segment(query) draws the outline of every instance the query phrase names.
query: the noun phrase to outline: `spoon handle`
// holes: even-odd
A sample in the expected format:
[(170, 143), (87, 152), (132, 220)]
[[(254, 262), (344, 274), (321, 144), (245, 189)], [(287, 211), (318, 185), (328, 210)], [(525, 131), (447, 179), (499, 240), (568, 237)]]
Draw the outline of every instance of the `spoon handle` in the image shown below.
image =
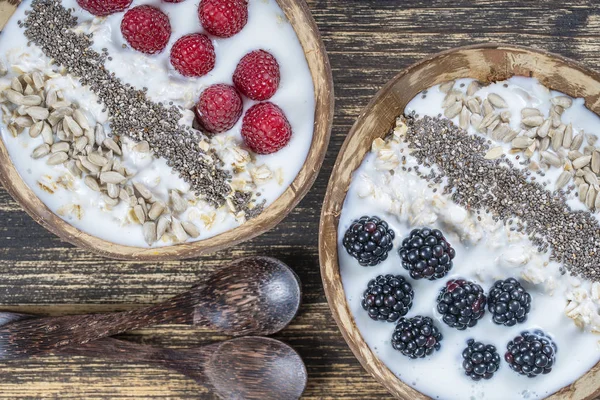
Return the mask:
[(47, 317), (18, 321), (7, 324), (0, 329), (0, 360), (17, 359), (50, 352), (58, 348), (86, 343), (108, 336), (112, 336), (126, 331), (163, 323), (187, 323), (192, 322), (194, 307), (199, 301), (202, 288), (198, 286), (187, 292), (161, 303), (148, 307), (122, 312), (102, 314), (79, 315), (56, 317)]

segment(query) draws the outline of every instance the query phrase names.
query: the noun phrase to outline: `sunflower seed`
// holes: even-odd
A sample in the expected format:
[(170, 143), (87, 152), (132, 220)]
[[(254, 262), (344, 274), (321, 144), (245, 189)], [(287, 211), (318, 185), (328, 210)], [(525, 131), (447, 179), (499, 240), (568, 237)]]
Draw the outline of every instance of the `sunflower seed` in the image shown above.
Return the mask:
[(439, 90), (440, 92), (444, 93), (448, 93), (454, 86), (455, 82), (453, 79), (452, 81), (448, 81), (441, 84), (440, 83)]
[(509, 133), (510, 129), (510, 128), (507, 124), (503, 123), (504, 124), (500, 124), (492, 131), (491, 135), (493, 140), (499, 141), (503, 140), (504, 137)]
[(467, 99), (466, 107), (473, 113), (480, 114), (481, 110), (479, 103), (476, 99), (472, 98), (468, 100)]
[(27, 96), (35, 94), (35, 91), (33, 87), (29, 85), (26, 85), (25, 90), (24, 88), (23, 94)]
[(460, 113), (459, 118), (459, 125), (462, 129), (467, 130), (469, 126), (470, 117), (471, 113), (466, 106), (463, 106)]
[(82, 174), (82, 171), (76, 166), (76, 162), (73, 160), (71, 160), (66, 163), (66, 166), (69, 172), (74, 176), (80, 178)]
[(83, 136), (83, 130), (79, 124), (72, 117), (68, 115), (67, 114), (64, 118), (64, 124), (73, 135), (75, 137), (79, 137)]
[(67, 153), (63, 152), (59, 152), (51, 155), (46, 162), (49, 165), (58, 165), (63, 163), (68, 160), (68, 156)]
[(82, 166), (92, 173), (96, 174), (100, 172), (100, 167), (92, 163), (84, 156), (79, 156), (79, 161), (81, 162)]
[(84, 182), (86, 185), (87, 186), (94, 191), (98, 192), (102, 191), (101, 190), (100, 186), (96, 179), (94, 179), (91, 175), (87, 175), (84, 179)]
[(88, 154), (88, 161), (99, 167), (103, 167), (108, 163), (108, 159), (107, 159), (101, 155), (95, 152)]
[(573, 167), (576, 169), (580, 169), (584, 167), (590, 163), (592, 157), (590, 156), (582, 156), (574, 160), (573, 161)]
[(600, 210), (600, 195), (597, 194), (596, 199), (594, 204), (594, 208), (596, 211)]
[(119, 198), (121, 190), (120, 186), (114, 184), (108, 183), (106, 186), (108, 196), (114, 199)]
[(516, 138), (512, 140), (511, 144), (513, 148), (522, 149), (524, 149), (530, 146), (534, 141), (533, 139), (525, 137), (516, 137)]
[(138, 204), (133, 207), (134, 214), (138, 222), (138, 223), (142, 224), (144, 223), (146, 219), (145, 212), (142, 206)]
[(66, 154), (69, 150), (70, 148), (70, 146), (68, 143), (64, 142), (56, 142), (58, 143), (54, 143), (51, 147), (51, 153), (65, 152)]
[(492, 133), (500, 124), (500, 119), (498, 114), (498, 119), (497, 119), (490, 124), (487, 128), (487, 130), (488, 134)]
[(593, 134), (586, 134), (585, 137), (588, 144), (592, 146), (595, 145), (598, 140), (598, 136), (597, 136)]
[(572, 150), (577, 150), (581, 147), (584, 138), (582, 133), (576, 134), (573, 138), (570, 148)]
[(19, 77), (14, 77), (11, 82), (11, 87), (13, 90), (22, 94), (24, 90), (23, 86), (18, 78)]
[(74, 148), (77, 152), (81, 152), (84, 150), (88, 143), (88, 139), (84, 136), (82, 136), (77, 139), (74, 144)]
[(133, 184), (134, 188), (141, 197), (146, 200), (150, 200), (152, 198), (152, 194), (142, 183), (136, 182), (134, 183)]
[(500, 157), (504, 154), (503, 148), (500, 146), (490, 149), (487, 153), (486, 153), (484, 158), (489, 160), (496, 159)]
[(44, 122), (41, 133), (44, 143), (51, 145), (54, 143), (54, 138), (51, 127), (46, 123)]
[(181, 213), (185, 211), (188, 207), (188, 204), (186, 200), (184, 200), (176, 190), (171, 190), (170, 195), (172, 207), (174, 212), (177, 213)]
[(143, 153), (149, 153), (150, 151), (149, 144), (148, 142), (144, 140), (145, 141), (141, 141), (135, 145), (133, 149), (138, 152)]
[(540, 154), (541, 158), (549, 164), (556, 167), (561, 167), (562, 165), (562, 161), (560, 157), (553, 153), (551, 153), (547, 151), (542, 151)]
[(597, 193), (594, 187), (590, 186), (586, 195), (585, 202), (586, 206), (590, 209), (593, 209), (595, 204), (596, 196), (597, 198)]
[(549, 132), (551, 122), (548, 118), (547, 120), (545, 120), (543, 124), (538, 128), (537, 133), (538, 136), (543, 138), (547, 136)]
[(112, 207), (114, 207), (118, 205), (120, 201), (118, 198), (113, 198), (105, 194), (105, 195), (102, 196), (103, 200), (107, 206)]
[(91, 129), (87, 118), (83, 113), (81, 110), (78, 109), (74, 111), (73, 116), (75, 122), (84, 130), (89, 130)]
[(543, 117), (538, 115), (539, 116), (529, 116), (522, 119), (522, 123), (527, 126), (534, 127), (539, 126), (544, 122), (544, 118)]
[(447, 94), (442, 102), (442, 108), (445, 109), (449, 107), (458, 102), (460, 101), (455, 93), (450, 93), (448, 94)]
[(463, 106), (461, 102), (455, 102), (454, 104), (449, 107), (445, 109), (444, 114), (448, 119), (451, 119), (458, 115), (461, 111)]
[(35, 71), (32, 75), (32, 78), (34, 86), (39, 90), (42, 90), (44, 86), (45, 81), (43, 76), (42, 75), (39, 71)]
[(163, 213), (165, 209), (165, 204), (160, 201), (155, 201), (157, 202), (153, 203), (148, 213), (148, 217), (152, 220), (155, 220)]
[(532, 157), (536, 149), (538, 142), (539, 141), (535, 140), (534, 141), (524, 152), (524, 156), (529, 159), (530, 158)]
[(503, 122), (507, 123), (510, 122), (511, 114), (512, 113), (508, 110), (507, 110), (500, 112), (500, 118)]
[(469, 85), (466, 92), (468, 96), (473, 96), (481, 87), (480, 83), (479, 82), (474, 80)]
[(592, 171), (596, 174), (600, 174), (600, 154), (599, 150), (595, 150), (592, 154), (591, 167)]
[(117, 143), (111, 138), (106, 138), (103, 142), (103, 146), (108, 149), (113, 151), (116, 154), (120, 156), (122, 153), (121, 149)]
[(42, 98), (39, 96), (35, 95), (31, 94), (33, 95), (28, 95), (23, 97), (22, 100), (22, 105), (27, 106), (39, 106), (42, 102)]
[(598, 178), (594, 172), (590, 171), (584, 171), (583, 176), (584, 180), (589, 184), (596, 187), (598, 186), (599, 182)]
[(563, 109), (567, 109), (571, 107), (572, 103), (572, 99), (570, 97), (564, 96), (558, 96), (551, 99), (552, 104), (562, 107)]
[(200, 234), (200, 233), (197, 227), (191, 222), (186, 221), (182, 221), (181, 223), (182, 227), (187, 234), (191, 237), (193, 238), (197, 238)]
[(578, 190), (579, 200), (584, 203), (586, 202), (586, 199), (587, 193), (589, 189), (589, 184), (583, 183), (579, 186)]
[(479, 129), (481, 125), (482, 119), (481, 115), (477, 114), (472, 114), (470, 118), (470, 122), (473, 127), (477, 130), (479, 131)]
[(499, 115), (492, 112), (486, 115), (481, 122), (479, 126), (480, 129), (488, 128), (493, 123), (499, 119)]
[(38, 137), (41, 133), (44, 126), (45, 122), (41, 121), (37, 121), (29, 130), (29, 136), (33, 138), (34, 138)]
[(482, 104), (482, 111), (485, 116), (494, 113), (494, 109), (488, 99), (485, 99)]
[(570, 124), (566, 127), (564, 135), (562, 146), (569, 149), (573, 140), (573, 133), (572, 124)]
[(539, 147), (540, 151), (545, 151), (549, 148), (550, 144), (550, 138), (548, 137), (544, 137), (544, 138), (540, 140), (540, 145)]
[(539, 109), (533, 108), (523, 108), (521, 111), (522, 120), (523, 119), (529, 117), (540, 116), (542, 115), (541, 111)]
[(0, 77), (3, 77), (7, 75), (8, 71), (8, 70), (1, 60), (0, 61)]
[(513, 140), (518, 136), (518, 132), (514, 131), (515, 130), (510, 130), (507, 135), (503, 138), (503, 142), (505, 143), (509, 143)]
[(562, 143), (563, 143), (565, 129), (560, 129), (560, 127), (553, 131), (553, 133), (551, 143), (554, 151), (558, 151), (558, 149), (562, 147)]
[(167, 215), (163, 215), (158, 219), (157, 224), (157, 239), (160, 240), (167, 230), (171, 223), (171, 217)]
[(119, 184), (124, 183), (127, 179), (126, 177), (119, 173), (114, 171), (108, 171), (110, 172), (105, 172), (101, 173), (100, 178), (102, 182), (108, 183)]
[(32, 154), (32, 158), (37, 159), (41, 158), (49, 154), (50, 152), (50, 146), (47, 144), (43, 144), (35, 148)]
[(584, 155), (590, 155), (590, 157), (595, 150), (595, 147), (591, 146), (585, 146), (584, 149)]
[(567, 171), (565, 171), (561, 173), (556, 182), (556, 190), (559, 190), (563, 188), (570, 181), (572, 176), (570, 175), (572, 174)]
[(509, 106), (508, 105), (504, 99), (499, 95), (495, 93), (490, 93), (487, 98), (492, 105), (497, 108), (506, 108)]
[(145, 240), (148, 245), (151, 245), (157, 241), (157, 227), (156, 223), (152, 221), (149, 221), (144, 223), (143, 228), (143, 235)]
[(178, 219), (174, 218), (173, 217), (171, 224), (171, 232), (174, 235), (178, 242), (184, 242), (188, 239), (188, 235), (184, 229), (183, 228), (181, 223)]

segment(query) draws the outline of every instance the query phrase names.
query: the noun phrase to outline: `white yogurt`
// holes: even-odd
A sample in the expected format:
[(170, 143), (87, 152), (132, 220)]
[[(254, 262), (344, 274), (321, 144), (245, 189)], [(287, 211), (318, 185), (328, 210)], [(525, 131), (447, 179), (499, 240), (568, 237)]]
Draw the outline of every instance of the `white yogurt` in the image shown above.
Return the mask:
[[(479, 222), (476, 215), (453, 203), (440, 189), (430, 188), (415, 173), (402, 170), (417, 165), (416, 160), (409, 156), (406, 145), (396, 139), (394, 144), (382, 148), (380, 142), (365, 158), (361, 166), (354, 174), (340, 218), (338, 233), (339, 264), (346, 297), (357, 326), (370, 348), (401, 380), (428, 396), (443, 399), (535, 399), (545, 397), (576, 380), (600, 360), (600, 337), (595, 333), (600, 331), (599, 314), (600, 298), (597, 293), (600, 285), (559, 274), (559, 263), (548, 261), (548, 254), (540, 254), (524, 235), (511, 231), (501, 223), (494, 222), (490, 215), (484, 214)], [(475, 327), (461, 332), (444, 324), (436, 308), (437, 295), (447, 280), (459, 277), (476, 281), (487, 291), (498, 278), (518, 277), (533, 297), (531, 311), (526, 322), (513, 327), (498, 326), (492, 322), (488, 311)], [(414, 288), (415, 298), (407, 317), (421, 315), (433, 317), (444, 336), (440, 351), (424, 359), (411, 360), (392, 348), (390, 341), (395, 324), (371, 320), (361, 306), (361, 297), (369, 280), (380, 274), (399, 274), (407, 278)], [(495, 345), (503, 359), (507, 343), (522, 331), (538, 328), (549, 334), (558, 346), (555, 366), (550, 374), (529, 378), (517, 374), (502, 360), (501, 367), (491, 380), (475, 382), (465, 376), (462, 367), (462, 352), (469, 338)], [(437, 281), (413, 280), (403, 268), (397, 251), (403, 239), (413, 228), (425, 226), (441, 229), (456, 250), (453, 268), (448, 276)], [(386, 261), (375, 267), (362, 267), (345, 250), (341, 242), (344, 234), (353, 221), (363, 215), (376, 215), (386, 220), (395, 232), (394, 248)], [(561, 94), (544, 89), (535, 79), (516, 77), (506, 82), (501, 82), (481, 89), (480, 95), (489, 92), (499, 93), (511, 106), (513, 128), (518, 129), (520, 122), (520, 107), (538, 107), (547, 114), (551, 97)], [(577, 99), (563, 117), (563, 122), (572, 122), (576, 131), (584, 130), (591, 132), (600, 128), (600, 119), (584, 107), (582, 99)], [(423, 100), (420, 94), (409, 103), (405, 111), (425, 115), (436, 116), (442, 112), (441, 103), (445, 95), (433, 86)], [(558, 173), (548, 173), (546, 177), (551, 190)], [(470, 80), (458, 80), (456, 87), (463, 83), (465, 90)], [(395, 163), (405, 155), (407, 164)], [(566, 315), (567, 310), (573, 319)]]
[[(63, 0), (63, 6), (74, 9), (79, 22), (77, 31), (94, 33), (94, 48), (98, 51), (106, 47), (113, 61), (106, 61), (106, 66), (124, 82), (139, 88), (147, 87), (149, 98), (155, 102), (172, 103), (190, 109), (205, 88), (216, 83), (232, 84), (232, 74), (239, 60), (250, 51), (261, 48), (273, 53), (280, 66), (281, 82), (278, 91), (270, 100), (282, 108), (292, 127), (293, 133), (290, 144), (273, 155), (253, 155), (247, 169), (266, 165), (275, 177), (257, 188), (268, 206), (278, 198), (293, 181), (306, 159), (312, 140), (314, 121), (314, 87), (304, 52), (292, 27), (275, 0), (251, 0), (249, 4), (249, 19), (244, 29), (232, 38), (213, 40), (217, 59), (215, 69), (202, 78), (184, 78), (173, 69), (169, 62), (169, 49), (176, 40), (186, 34), (203, 31), (197, 15), (199, 1), (189, 0), (177, 4), (153, 0), (148, 1), (134, 0), (131, 7), (143, 4), (150, 4), (160, 8), (169, 15), (172, 28), (171, 41), (161, 54), (149, 56), (121, 46), (126, 43), (120, 32), (120, 23), (124, 13), (118, 13), (105, 18), (95, 18), (80, 8), (74, 0)], [(39, 182), (52, 182), (69, 173), (62, 165), (53, 167), (47, 166), (44, 159), (35, 160), (30, 157), (32, 150), (43, 143), (41, 138), (32, 139), (25, 132), (16, 139), (9, 134), (4, 124), (0, 124), (2, 138), (17, 169), (24, 181), (51, 210), (79, 229), (108, 241), (131, 246), (148, 247), (143, 238), (141, 226), (124, 222), (127, 206), (121, 204), (108, 213), (100, 194), (92, 191), (79, 180), (72, 181), (73, 190), (52, 187), (52, 194), (40, 187)], [(29, 1), (23, 1), (0, 35), (0, 61), (10, 68), (15, 65), (22, 71), (29, 72), (34, 70), (49, 71), (49, 60), (37, 46), (26, 47), (27, 41), (16, 21), (25, 19)], [(126, 164), (139, 173), (132, 179), (146, 184), (157, 197), (165, 200), (169, 189), (188, 190), (189, 186), (168, 167), (165, 161), (134, 153), (129, 145), (129, 151), (125, 152)], [(229, 213), (225, 207), (216, 210), (201, 200), (180, 218), (192, 220), (200, 229), (200, 236), (189, 241), (205, 239), (234, 228), (243, 222)], [(84, 108), (90, 119), (105, 124), (108, 131), (108, 115), (102, 112), (102, 105), (96, 104), (97, 96), (74, 79), (67, 76), (53, 79), (52, 84), (62, 89), (66, 98)], [(225, 168), (232, 171), (239, 156), (234, 150), (242, 146), (241, 119), (230, 131), (215, 136), (210, 143), (226, 164)], [(0, 90), (10, 85), (10, 80), (16, 75), (14, 70), (0, 80)], [(252, 183), (249, 171), (234, 174), (234, 179)], [(67, 212), (74, 205), (82, 206), (83, 214), (78, 218)], [(192, 111), (185, 111), (183, 122), (191, 123), (193, 115)], [(256, 103), (244, 98), (244, 111)], [(171, 244), (167, 242), (156, 242), (155, 247)]]

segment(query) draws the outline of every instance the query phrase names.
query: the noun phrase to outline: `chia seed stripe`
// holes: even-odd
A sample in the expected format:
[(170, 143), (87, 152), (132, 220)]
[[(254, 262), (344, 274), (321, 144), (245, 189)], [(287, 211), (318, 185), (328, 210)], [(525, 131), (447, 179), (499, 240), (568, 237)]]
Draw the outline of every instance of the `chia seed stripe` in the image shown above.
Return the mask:
[(450, 194), (453, 201), (467, 209), (483, 210), (492, 214), (495, 220), (501, 220), (512, 229), (526, 234), (539, 251), (545, 252), (550, 249), (550, 259), (563, 263), (571, 273), (596, 281), (600, 280), (600, 225), (593, 215), (586, 211), (572, 211), (565, 202), (565, 193), (547, 191), (542, 184), (527, 180), (527, 171), (516, 168), (511, 161), (504, 156), (495, 160), (484, 159), (489, 147), (484, 138), (468, 134), (448, 120), (426, 116), (419, 119), (409, 116), (407, 120), (408, 130), (403, 138), (412, 150), (411, 154), (422, 165), (427, 167), (435, 165), (438, 169), (425, 175), (417, 170), (417, 174), (428, 181), (440, 183), (443, 176), (448, 179), (443, 193)]
[(175, 106), (167, 107), (160, 103), (155, 103), (147, 99), (145, 92), (123, 83), (103, 66), (107, 53), (100, 54), (91, 49), (92, 35), (78, 34), (69, 29), (77, 26), (77, 18), (71, 14), (72, 10), (63, 7), (60, 0), (33, 0), (25, 21), (19, 24), (25, 28), (25, 34), (29, 41), (39, 46), (47, 56), (53, 59), (54, 63), (64, 66), (69, 73), (79, 78), (80, 83), (89, 87), (106, 107), (110, 116), (110, 126), (113, 134), (118, 136), (125, 135), (137, 141), (146, 140), (157, 157), (163, 157), (168, 160), (167, 164), (179, 173), (181, 178), (188, 182), (197, 195), (215, 206), (221, 206), (227, 197), (231, 197), (230, 174), (221, 168), (222, 163), (215, 153), (202, 151), (199, 147), (202, 134), (178, 123), (183, 113)]

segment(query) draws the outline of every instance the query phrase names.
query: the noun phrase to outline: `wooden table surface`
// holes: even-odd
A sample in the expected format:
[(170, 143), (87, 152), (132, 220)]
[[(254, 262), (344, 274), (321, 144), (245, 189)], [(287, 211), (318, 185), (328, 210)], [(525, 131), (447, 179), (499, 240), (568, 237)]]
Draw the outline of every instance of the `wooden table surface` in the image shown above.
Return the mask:
[[(600, 7), (597, 0), (454, 0), (450, 1), (434, 0), (309, 0), (309, 5), (320, 29), (332, 63), (336, 93), (336, 111), (331, 144), (321, 173), (312, 190), (294, 211), (275, 229), (254, 240), (220, 253), (193, 260), (152, 264), (107, 260), (67, 244), (37, 225), (4, 190), (0, 189), (0, 307), (6, 310), (58, 315), (82, 312), (125, 310), (165, 299), (183, 291), (204, 275), (231, 259), (247, 255), (268, 255), (281, 258), (295, 269), (303, 281), (304, 303), (299, 316), (290, 327), (276, 336), (294, 346), (305, 360), (310, 375), (305, 399), (373, 399), (390, 397), (361, 367), (348, 348), (331, 317), (322, 288), (318, 264), (317, 237), (320, 208), (330, 172), (339, 148), (357, 115), (379, 88), (403, 68), (427, 55), (456, 46), (493, 41), (532, 46), (561, 54), (583, 62), (590, 67), (600, 69)], [(0, 364), (0, 399), (190, 399), (215, 397), (192, 381), (172, 372), (139, 364), (117, 365), (97, 359), (47, 357), (38, 359)], [(186, 326), (162, 326), (129, 333), (128, 339), (156, 345), (179, 347), (197, 345), (223, 339), (212, 331)]]

